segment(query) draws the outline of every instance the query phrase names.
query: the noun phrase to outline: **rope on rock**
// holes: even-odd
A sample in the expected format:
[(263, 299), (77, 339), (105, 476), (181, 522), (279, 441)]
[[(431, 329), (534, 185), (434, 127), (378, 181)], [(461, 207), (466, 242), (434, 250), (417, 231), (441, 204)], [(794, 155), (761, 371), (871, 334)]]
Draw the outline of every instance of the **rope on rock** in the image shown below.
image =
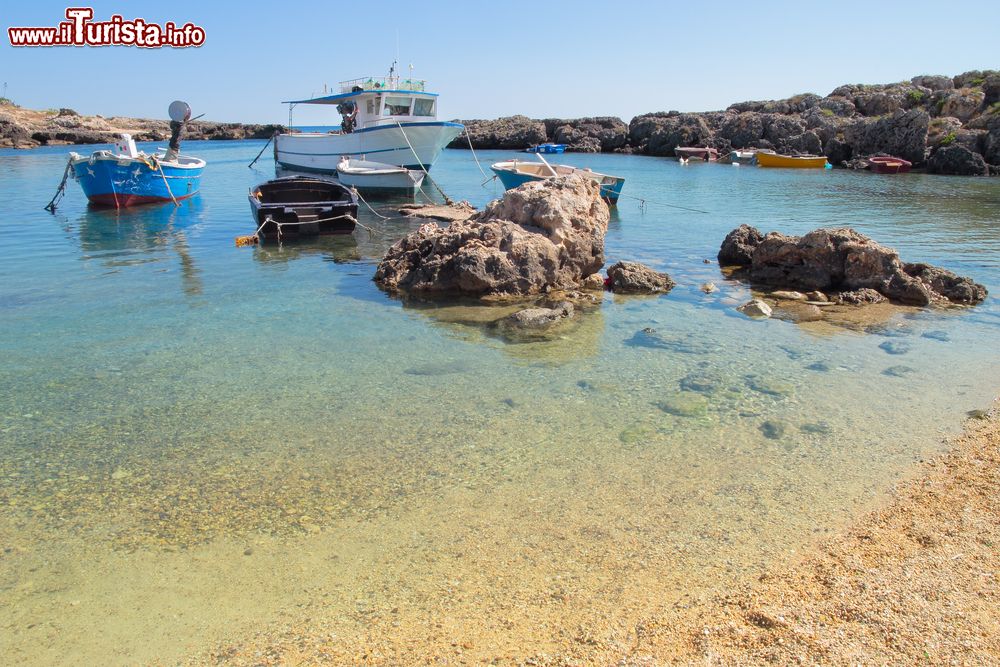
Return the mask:
[(431, 182), (442, 196), (444, 199), (446, 204), (450, 205), (454, 203), (433, 180), (430, 176), (428, 171), (413, 148), (400, 122), (397, 119), (396, 123), (411, 151), (418, 164), (425, 173), (425, 178), (431, 181)]
[(60, 200), (64, 195), (67, 181), (71, 172), (72, 164), (72, 158), (69, 158), (63, 175), (60, 183), (55, 194), (48, 204), (44, 208), (44, 209), (54, 214)]

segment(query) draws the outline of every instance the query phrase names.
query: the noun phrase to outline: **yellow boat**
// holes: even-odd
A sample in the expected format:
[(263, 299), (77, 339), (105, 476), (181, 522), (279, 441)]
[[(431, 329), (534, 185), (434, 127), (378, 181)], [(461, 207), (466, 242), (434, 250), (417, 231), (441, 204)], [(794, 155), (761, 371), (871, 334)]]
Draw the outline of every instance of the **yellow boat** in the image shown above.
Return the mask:
[(756, 157), (757, 164), (762, 167), (805, 168), (825, 168), (827, 163), (825, 156), (791, 156), (776, 154), (757, 152)]

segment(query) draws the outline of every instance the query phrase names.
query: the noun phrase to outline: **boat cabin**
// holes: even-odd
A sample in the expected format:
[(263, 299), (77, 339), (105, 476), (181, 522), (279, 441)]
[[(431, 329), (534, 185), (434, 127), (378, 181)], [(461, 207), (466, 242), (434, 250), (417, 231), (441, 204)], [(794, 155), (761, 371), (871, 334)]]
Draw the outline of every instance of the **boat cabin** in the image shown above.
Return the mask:
[(438, 94), (425, 92), (425, 81), (389, 76), (363, 78), (340, 82), (340, 93), (309, 99), (286, 101), (289, 106), (289, 127), (292, 127), (292, 111), (297, 104), (319, 104), (334, 105), (342, 117), (341, 132), (348, 133), (381, 125), (411, 122), (436, 121)]

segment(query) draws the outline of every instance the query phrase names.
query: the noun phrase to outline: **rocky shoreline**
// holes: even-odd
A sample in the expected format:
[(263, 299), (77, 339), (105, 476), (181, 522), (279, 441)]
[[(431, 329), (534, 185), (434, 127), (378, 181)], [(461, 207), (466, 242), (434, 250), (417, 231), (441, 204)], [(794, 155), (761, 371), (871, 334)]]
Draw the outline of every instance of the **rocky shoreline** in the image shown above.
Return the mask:
[[(22, 149), (48, 145), (101, 144), (116, 142), (120, 133), (129, 133), (136, 141), (164, 141), (170, 138), (169, 120), (141, 119), (122, 117), (84, 116), (71, 109), (65, 108), (41, 111), (25, 109), (9, 103), (0, 103), (0, 148), (17, 148)], [(207, 121), (193, 121), (185, 127), (183, 140), (230, 140), (270, 138), (275, 132), (284, 129), (282, 125), (266, 124), (223, 123)]]
[(933, 173), (964, 175), (1000, 175), (1000, 72), (993, 70), (967, 72), (953, 77), (921, 75), (904, 82), (885, 84), (849, 84), (840, 86), (825, 96), (807, 93), (780, 100), (740, 102), (722, 111), (687, 113), (672, 111), (643, 114), (626, 123), (615, 117), (535, 120), (522, 115), (490, 120), (461, 120), (469, 130), (449, 144), (453, 148), (492, 149), (516, 150), (544, 142), (565, 143), (568, 151), (637, 153), (658, 156), (674, 156), (674, 148), (692, 146), (717, 148), (723, 155), (734, 149), (761, 148), (788, 154), (823, 154), (836, 167), (864, 168), (866, 156), (889, 154), (909, 160), (915, 167)]

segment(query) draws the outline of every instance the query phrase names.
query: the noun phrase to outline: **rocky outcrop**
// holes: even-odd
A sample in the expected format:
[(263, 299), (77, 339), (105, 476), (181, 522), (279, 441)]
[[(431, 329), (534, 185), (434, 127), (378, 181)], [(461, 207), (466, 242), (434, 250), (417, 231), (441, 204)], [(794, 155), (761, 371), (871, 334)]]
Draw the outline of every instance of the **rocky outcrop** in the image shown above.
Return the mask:
[(744, 224), (729, 233), (725, 238), (717, 257), (720, 266), (745, 266), (751, 264), (753, 253), (764, 237), (757, 229), (749, 225)]
[(634, 262), (618, 262), (607, 269), (608, 277), (607, 286), (609, 290), (616, 293), (637, 294), (667, 293), (676, 285), (667, 273), (658, 272), (640, 263)]
[[(941, 302), (972, 304), (981, 302), (987, 295), (986, 289), (968, 278), (962, 278), (946, 270), (924, 264), (903, 263), (896, 252), (849, 228), (833, 229), (818, 229), (800, 237), (771, 232), (755, 243), (760, 234), (754, 229), (741, 227), (726, 236), (747, 239), (743, 249), (753, 245), (747, 266), (749, 279), (754, 283), (786, 289), (819, 290), (826, 292), (854, 292), (860, 290), (873, 290), (893, 301), (924, 306)], [(841, 297), (848, 302), (872, 301), (863, 291)]]
[(518, 150), (547, 141), (545, 123), (521, 115), (491, 120), (466, 120), (458, 121), (465, 125), (468, 138), (462, 133), (452, 141), (449, 147), (456, 148), (467, 148), (470, 140), (475, 148)]
[(944, 146), (935, 151), (927, 163), (928, 172), (932, 173), (956, 175), (971, 175), (978, 176), (989, 175), (989, 169), (982, 155), (971, 150), (964, 145), (954, 144)]
[(577, 175), (539, 182), (533, 182), (509, 191), (478, 214), (466, 220), (454, 222), (443, 228), (432, 222), (408, 235), (391, 247), (376, 269), (375, 281), (386, 290), (419, 293), (518, 296), (540, 294), (552, 289), (578, 287), (589, 276), (599, 271), (604, 263), (604, 238), (609, 218), (608, 207), (600, 197), (598, 184)]
[[(42, 145), (93, 144), (112, 143), (118, 140), (120, 134), (129, 132), (136, 141), (161, 141), (170, 137), (169, 121), (120, 117), (84, 116), (71, 109), (65, 108), (55, 111), (36, 111), (4, 104), (0, 109), (0, 147), (26, 148)], [(271, 137), (275, 132), (284, 130), (283, 126), (195, 121), (186, 125), (181, 140), (204, 140), (261, 139)]]
[(917, 109), (906, 111), (899, 111), (890, 116), (872, 120), (866, 119), (857, 121), (844, 128), (844, 140), (851, 148), (854, 155), (869, 155), (884, 153), (900, 157), (916, 164), (923, 162), (930, 118), (925, 111)]
[[(648, 113), (634, 117), (627, 127), (617, 118), (549, 119), (531, 126), (545, 131), (517, 144), (487, 133), (480, 133), (473, 141), (475, 148), (523, 148), (530, 144), (550, 141), (568, 144), (568, 150), (588, 152), (601, 151), (639, 152), (659, 156), (673, 156), (676, 147), (712, 147), (724, 154), (733, 149), (760, 148), (793, 154), (824, 154), (833, 166), (841, 166), (854, 158), (884, 153), (904, 158), (920, 169), (938, 148), (955, 142), (980, 155), (996, 171), (1000, 169), (1000, 134), (987, 136), (985, 125), (992, 117), (1000, 117), (1000, 73), (989, 70), (968, 72), (958, 76), (922, 75), (907, 81), (885, 84), (849, 84), (837, 87), (827, 97), (807, 93), (780, 100), (738, 102), (721, 111), (686, 113), (675, 111)], [(928, 133), (928, 123), (944, 118), (956, 124), (950, 132)], [(468, 148), (464, 136), (452, 142), (451, 147)], [(498, 121), (466, 121), (471, 124), (506, 122), (511, 118)]]
[(628, 127), (621, 119), (614, 117), (594, 117), (596, 118), (564, 119), (547, 119), (543, 121), (547, 135), (551, 141), (567, 145), (567, 150), (577, 152), (611, 152), (626, 147), (628, 140)]

